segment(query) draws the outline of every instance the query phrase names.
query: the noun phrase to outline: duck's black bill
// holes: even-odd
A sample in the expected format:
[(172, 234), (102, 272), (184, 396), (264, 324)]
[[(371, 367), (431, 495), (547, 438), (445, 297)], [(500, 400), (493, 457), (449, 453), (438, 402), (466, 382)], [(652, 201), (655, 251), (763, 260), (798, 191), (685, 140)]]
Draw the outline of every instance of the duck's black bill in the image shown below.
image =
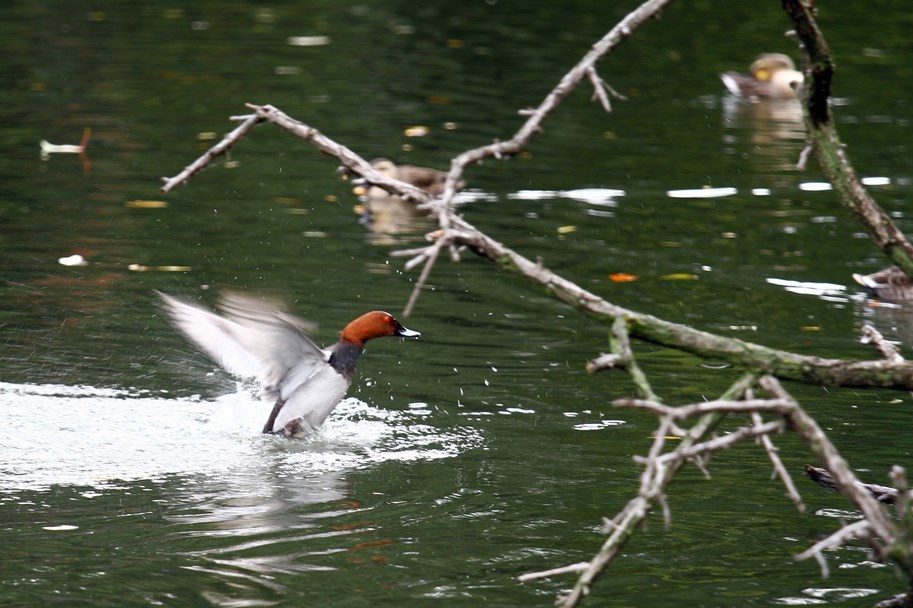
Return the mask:
[(420, 337), (421, 333), (417, 331), (411, 330), (401, 325), (399, 325), (395, 332), (395, 336), (404, 337)]

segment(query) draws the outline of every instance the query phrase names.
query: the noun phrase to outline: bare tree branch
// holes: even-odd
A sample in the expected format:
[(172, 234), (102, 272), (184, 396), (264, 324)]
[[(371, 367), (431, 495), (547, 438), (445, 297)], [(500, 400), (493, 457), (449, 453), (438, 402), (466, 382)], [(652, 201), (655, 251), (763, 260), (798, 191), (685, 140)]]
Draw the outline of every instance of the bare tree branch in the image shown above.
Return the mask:
[(815, 558), (818, 562), (822, 572), (822, 577), (826, 578), (830, 575), (823, 552), (827, 550), (838, 548), (850, 540), (859, 539), (867, 540), (871, 538), (872, 532), (868, 520), (862, 519), (850, 524), (846, 525), (824, 539), (816, 543), (803, 552), (796, 555), (795, 559), (800, 561), (811, 558)]
[[(809, 145), (814, 149), (822, 169), (833, 185), (842, 204), (850, 210), (886, 255), (908, 275), (913, 276), (913, 246), (885, 212), (871, 197), (858, 179), (837, 132), (829, 102), (834, 71), (834, 65), (829, 47), (815, 20), (813, 3), (803, 0), (782, 0), (783, 9), (792, 21), (805, 58), (805, 81), (799, 93), (803, 103), (807, 131), (810, 139)], [(804, 158), (800, 158), (800, 164), (804, 164)]]
[(216, 158), (225, 153), (250, 131), (253, 127), (261, 121), (260, 117), (255, 114), (244, 117), (240, 125), (229, 133), (217, 144), (209, 149), (199, 158), (177, 175), (171, 178), (162, 178), (165, 183), (160, 190), (166, 194), (179, 184), (184, 182), (207, 166)]
[[(799, 512), (805, 512), (805, 505), (790, 475), (784, 466), (779, 456), (777, 449), (768, 435), (764, 434), (759, 438), (768, 455), (773, 465), (775, 474), (780, 478), (786, 489), (789, 496)], [(762, 422), (762, 418), (759, 412), (753, 411), (751, 415), (752, 422), (756, 427), (760, 426)]]
[[(610, 534), (584, 571), (578, 563), (564, 571), (579, 574), (573, 589), (558, 601), (565, 608), (575, 606), (588, 594), (595, 579), (618, 553), (635, 528), (646, 516), (653, 504), (662, 506), (664, 520), (668, 525), (670, 517), (666, 503), (665, 489), (684, 462), (712, 452), (733, 447), (740, 442), (753, 437), (764, 437), (790, 429), (802, 438), (811, 452), (817, 455), (826, 466), (835, 468), (834, 483), (855, 505), (862, 513), (862, 519), (842, 528), (798, 555), (797, 559), (816, 558), (825, 577), (829, 571), (822, 551), (838, 547), (853, 538), (866, 541), (879, 557), (889, 556), (910, 574), (910, 543), (871, 495), (870, 489), (856, 479), (827, 437), (812, 419), (772, 376), (760, 378), (759, 384), (769, 396), (769, 400), (750, 398), (751, 389), (743, 384), (732, 387), (723, 398), (709, 404), (694, 404), (672, 408), (647, 400), (619, 400), (614, 404), (624, 407), (639, 407), (659, 415), (659, 425), (654, 435), (654, 440), (646, 457), (636, 459), (645, 466), (638, 493), (612, 521), (605, 531)], [(727, 411), (734, 414), (746, 412), (744, 405), (754, 408), (751, 423), (717, 437), (709, 437), (710, 432)], [(674, 419), (701, 417), (676, 447), (664, 453), (665, 437)], [(773, 448), (770, 444), (766, 448), (780, 471), (780, 477), (798, 508), (803, 509), (802, 502)], [(780, 419), (763, 422), (758, 414), (762, 410), (776, 414)], [(895, 480), (905, 483), (905, 476), (895, 469)], [(913, 524), (913, 513), (907, 516)], [(909, 492), (903, 494), (909, 501)]]
[(900, 353), (896, 346), (887, 341), (880, 332), (879, 332), (871, 325), (867, 323), (862, 326), (862, 336), (860, 340), (861, 344), (873, 344), (882, 355), (884, 359), (896, 364), (903, 363), (905, 359)]

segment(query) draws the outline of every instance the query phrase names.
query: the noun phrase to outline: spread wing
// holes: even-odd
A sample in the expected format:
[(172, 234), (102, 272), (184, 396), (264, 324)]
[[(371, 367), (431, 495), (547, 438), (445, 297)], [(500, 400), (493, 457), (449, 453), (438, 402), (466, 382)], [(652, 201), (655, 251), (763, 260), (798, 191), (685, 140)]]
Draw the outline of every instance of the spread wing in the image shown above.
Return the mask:
[(302, 383), (319, 370), (328, 356), (305, 334), (305, 328), (312, 327), (307, 322), (289, 314), (277, 303), (235, 293), (224, 294), (219, 307), (226, 313), (224, 317), (198, 306), (158, 292), (163, 302), (163, 308), (173, 326), (191, 342), (229, 372), (244, 378), (256, 378), (268, 391), (277, 391), (292, 369), (296, 384)]

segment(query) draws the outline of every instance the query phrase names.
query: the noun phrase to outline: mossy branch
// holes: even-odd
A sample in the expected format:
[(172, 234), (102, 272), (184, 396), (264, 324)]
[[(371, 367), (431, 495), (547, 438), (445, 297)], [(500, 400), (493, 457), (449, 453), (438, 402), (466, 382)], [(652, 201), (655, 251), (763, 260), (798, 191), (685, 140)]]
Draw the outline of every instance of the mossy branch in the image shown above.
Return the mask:
[(815, 19), (812, 4), (806, 0), (782, 0), (782, 6), (792, 21), (804, 56), (805, 83), (800, 87), (799, 96), (802, 101), (810, 148), (816, 154), (823, 172), (832, 184), (841, 204), (848, 208), (888, 258), (908, 275), (913, 277), (913, 246), (860, 182), (846, 152), (846, 148), (839, 138), (830, 107), (831, 87), (835, 71), (834, 63), (828, 44)]

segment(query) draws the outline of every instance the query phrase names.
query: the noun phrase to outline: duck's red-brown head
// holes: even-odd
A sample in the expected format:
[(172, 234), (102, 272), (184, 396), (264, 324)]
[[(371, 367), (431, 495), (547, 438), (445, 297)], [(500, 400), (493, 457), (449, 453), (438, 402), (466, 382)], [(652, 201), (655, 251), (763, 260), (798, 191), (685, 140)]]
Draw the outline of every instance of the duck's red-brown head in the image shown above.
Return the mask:
[(361, 348), (367, 341), (375, 338), (391, 336), (408, 337), (420, 337), (420, 333), (402, 326), (391, 314), (381, 311), (372, 311), (361, 316), (350, 322), (341, 332), (340, 340)]

